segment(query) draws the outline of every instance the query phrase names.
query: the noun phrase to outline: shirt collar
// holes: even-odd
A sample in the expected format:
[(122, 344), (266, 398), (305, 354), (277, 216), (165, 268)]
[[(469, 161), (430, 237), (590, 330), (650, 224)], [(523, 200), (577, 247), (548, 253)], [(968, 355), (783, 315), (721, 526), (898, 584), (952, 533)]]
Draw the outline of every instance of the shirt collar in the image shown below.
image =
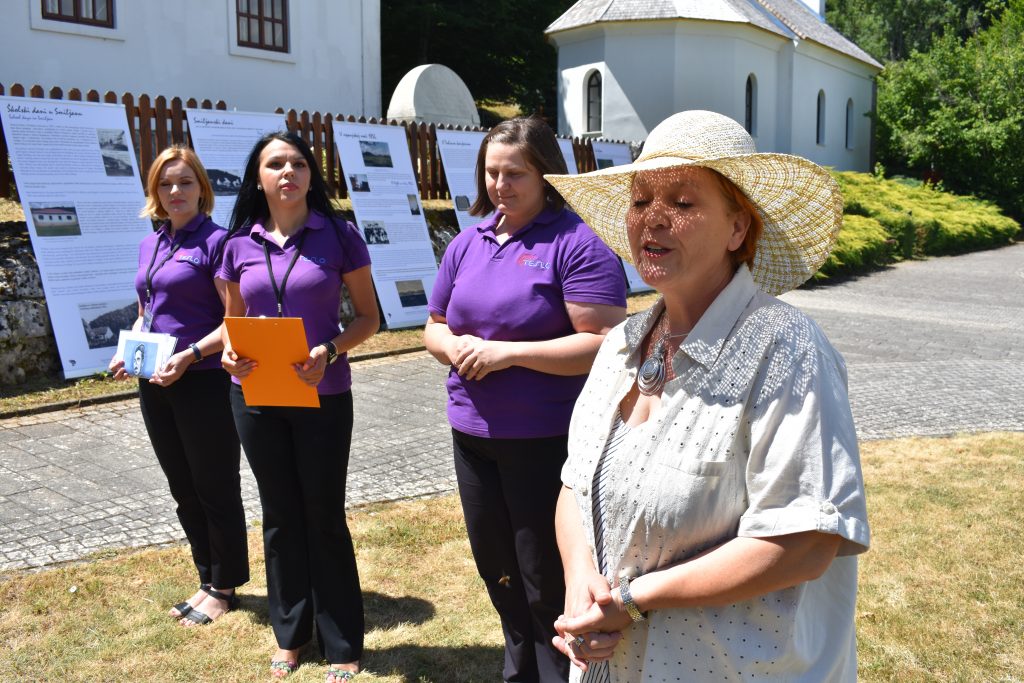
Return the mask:
[[(314, 210), (310, 210), (305, 223), (303, 229), (319, 230), (324, 228), (328, 223), (327, 217), (323, 214)], [(267, 232), (263, 224), (266, 218), (261, 218), (253, 223), (249, 234), (251, 239), (259, 243), (266, 240)], [(301, 234), (302, 229), (289, 238), (290, 240)]]
[[(180, 228), (177, 232), (194, 232), (210, 217), (201, 211), (185, 225)], [(159, 228), (166, 234), (170, 234), (170, 221), (168, 220), (163, 223)]]
[[(535, 226), (549, 224), (553, 222), (560, 216), (561, 212), (552, 209), (551, 207), (545, 206), (545, 208), (529, 223), (522, 228), (516, 231), (509, 239), (515, 238), (527, 232)], [(496, 227), (502, 216), (499, 212), (495, 211), (477, 226), (477, 230), (480, 235), (494, 237)]]
[[(757, 287), (746, 264), (742, 264), (726, 287), (719, 294), (705, 312), (680, 346), (681, 350), (696, 361), (709, 368), (715, 363), (730, 333), (756, 293)], [(664, 309), (664, 301), (662, 297), (647, 311), (632, 316), (625, 324), (625, 347), (621, 350), (630, 354), (636, 351)]]

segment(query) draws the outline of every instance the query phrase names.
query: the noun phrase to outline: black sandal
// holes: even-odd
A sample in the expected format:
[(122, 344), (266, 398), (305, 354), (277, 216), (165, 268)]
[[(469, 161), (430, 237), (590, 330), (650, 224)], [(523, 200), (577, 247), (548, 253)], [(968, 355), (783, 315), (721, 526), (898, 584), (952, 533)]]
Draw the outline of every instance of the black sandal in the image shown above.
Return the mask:
[[(226, 603), (225, 613), (229, 612), (238, 607), (239, 603), (239, 599), (236, 593), (228, 594), (218, 591), (207, 585), (200, 588), (210, 596)], [(193, 608), (184, 615), (185, 618), (199, 625), (205, 625), (215, 621), (211, 617)]]
[[(179, 615), (171, 617), (175, 619), (180, 619), (186, 617), (194, 608), (191, 604), (184, 600), (183, 602), (173, 605), (172, 608), (178, 611)], [(200, 590), (206, 592), (211, 588), (211, 584), (200, 584)]]

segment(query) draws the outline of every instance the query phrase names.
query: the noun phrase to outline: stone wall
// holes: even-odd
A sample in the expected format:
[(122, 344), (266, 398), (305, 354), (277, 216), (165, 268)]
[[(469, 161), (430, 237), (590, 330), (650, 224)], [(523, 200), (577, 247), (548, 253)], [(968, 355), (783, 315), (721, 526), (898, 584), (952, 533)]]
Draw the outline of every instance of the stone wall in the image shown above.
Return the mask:
[(0, 385), (16, 385), (34, 377), (54, 376), (60, 369), (58, 354), (48, 314), (37, 263), (31, 247), (25, 223), (21, 222), (0, 223)]
[[(48, 313), (36, 259), (32, 250), (26, 224), (22, 222), (0, 222), (0, 386), (17, 385), (31, 379), (59, 377), (61, 370), (57, 348)], [(425, 209), (425, 213), (435, 254), (438, 260), (449, 242), (458, 232), (454, 211)], [(342, 304), (342, 319), (351, 319), (351, 306), (347, 299)], [(349, 220), (355, 220), (350, 212), (343, 212)]]

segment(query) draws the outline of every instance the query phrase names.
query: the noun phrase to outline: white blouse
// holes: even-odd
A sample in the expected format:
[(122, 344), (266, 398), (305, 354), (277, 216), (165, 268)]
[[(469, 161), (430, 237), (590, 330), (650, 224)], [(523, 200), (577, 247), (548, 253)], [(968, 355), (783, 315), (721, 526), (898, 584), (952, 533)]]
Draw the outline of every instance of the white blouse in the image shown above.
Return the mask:
[(664, 306), (661, 302), (608, 333), (574, 411), (569, 434), (569, 456), (561, 474), (564, 483), (573, 490), (597, 567), (599, 552), (607, 562), (606, 576), (613, 585), (624, 572), (633, 577), (675, 564), (735, 537), (768, 537), (813, 530), (843, 537), (837, 557), (819, 579), (725, 607), (652, 610), (646, 620), (629, 626), (608, 665), (594, 668), (586, 680), (632, 681), (856, 681), (856, 649), (854, 629), (858, 553), (868, 549), (869, 533), (856, 437), (848, 400), (845, 364), (818, 326), (800, 311), (760, 291), (744, 265), (709, 308), (672, 359), (675, 377), (664, 386), (661, 406), (644, 425), (646, 444), (605, 464), (598, 517), (603, 521), (603, 548), (595, 549), (591, 492), (595, 470), (623, 398), (636, 380), (642, 342)]

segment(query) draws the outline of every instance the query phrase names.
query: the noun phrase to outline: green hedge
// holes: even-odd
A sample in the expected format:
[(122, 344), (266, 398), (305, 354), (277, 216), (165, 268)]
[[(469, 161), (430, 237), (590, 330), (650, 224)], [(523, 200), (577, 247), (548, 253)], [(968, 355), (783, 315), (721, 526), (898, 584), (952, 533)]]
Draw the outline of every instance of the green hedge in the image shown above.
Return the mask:
[(975, 198), (955, 195), (916, 181), (882, 179), (870, 174), (847, 172), (832, 172), (844, 194), (844, 224), (832, 253), (816, 277), (820, 278), (836, 274), (857, 272), (907, 258), (960, 253), (1008, 244), (1020, 233), (1021, 227), (1012, 219), (1002, 214), (995, 204)]
[(895, 242), (880, 222), (872, 218), (864, 216), (845, 214), (842, 228), (832, 252), (817, 274), (818, 278), (838, 274), (847, 274), (871, 269), (892, 262), (895, 249)]

